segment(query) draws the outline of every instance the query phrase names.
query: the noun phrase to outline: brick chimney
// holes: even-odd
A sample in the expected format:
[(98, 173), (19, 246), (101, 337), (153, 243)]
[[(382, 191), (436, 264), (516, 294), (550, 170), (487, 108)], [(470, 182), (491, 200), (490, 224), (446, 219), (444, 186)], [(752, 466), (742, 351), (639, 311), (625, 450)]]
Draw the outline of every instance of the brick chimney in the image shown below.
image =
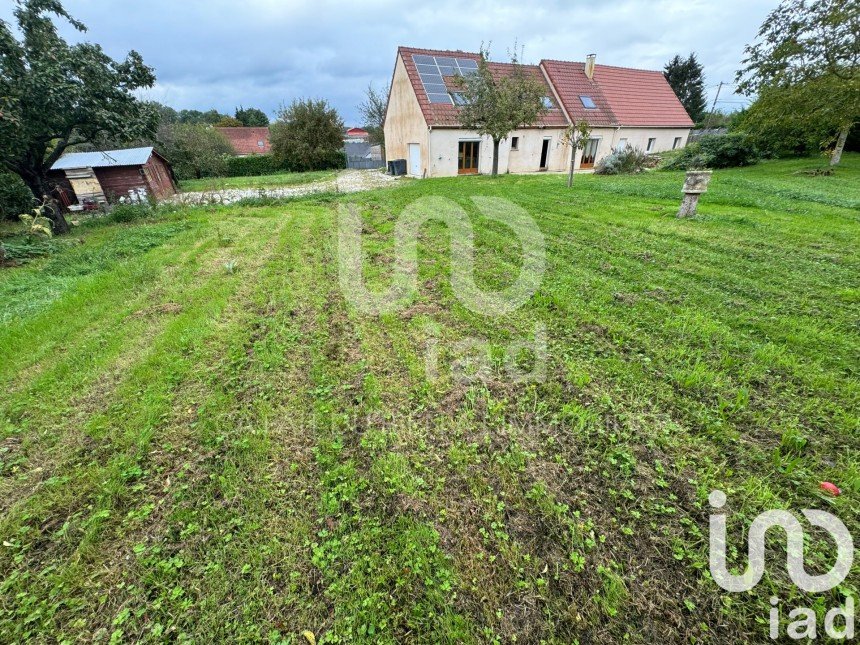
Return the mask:
[(584, 69), (586, 75), (588, 79), (592, 79), (594, 74), (595, 68), (596, 54), (589, 54), (586, 58)]

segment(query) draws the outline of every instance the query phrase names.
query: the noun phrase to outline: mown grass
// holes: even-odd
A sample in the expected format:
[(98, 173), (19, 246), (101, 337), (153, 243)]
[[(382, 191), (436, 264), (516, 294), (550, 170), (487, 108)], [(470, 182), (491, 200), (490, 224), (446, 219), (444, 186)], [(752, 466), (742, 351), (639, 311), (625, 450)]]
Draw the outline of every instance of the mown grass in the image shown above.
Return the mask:
[[(733, 563), (744, 564), (742, 528), (766, 508), (826, 508), (857, 534), (860, 321), (860, 157), (850, 154), (834, 177), (796, 175), (815, 160), (769, 162), (750, 168), (716, 172), (696, 220), (675, 220), (682, 174), (664, 172), (632, 177), (577, 176), (571, 191), (558, 176), (446, 179), (405, 183), (395, 190), (298, 200), (287, 204), (196, 209), (138, 223), (82, 226), (79, 246), (0, 274), (0, 640), (303, 641), (306, 629), (325, 642), (765, 642), (771, 594), (786, 608), (806, 604), (822, 614), (857, 589), (856, 568), (840, 589), (811, 597), (794, 588), (775, 556), (762, 583), (747, 595), (723, 593), (708, 576), (708, 493), (715, 487), (728, 493)], [(394, 222), (404, 208), (425, 196), (447, 197), (469, 213), (476, 231), (478, 285), (494, 289), (509, 283), (523, 259), (507, 228), (482, 216), (471, 197), (505, 197), (529, 212), (547, 239), (547, 269), (539, 289), (521, 309), (499, 319), (466, 310), (450, 288), (449, 235), (440, 223), (421, 229), (419, 294), (396, 312), (370, 317), (357, 311), (338, 283), (337, 205), (355, 202), (363, 213), (367, 283), (381, 289), (392, 274)], [(531, 341), (543, 325), (547, 341), (546, 378), (515, 383), (504, 368), (513, 341)], [(467, 339), (482, 339), (488, 372), (483, 379), (454, 378)], [(827, 568), (832, 560), (830, 541), (814, 539), (808, 544), (808, 568)], [(819, 481), (833, 481), (845, 491), (836, 499), (819, 493)], [(428, 351), (436, 356), (437, 374), (426, 371)], [(512, 359), (529, 369), (528, 351)]]
[(267, 175), (239, 177), (209, 178), (182, 181), (180, 187), (183, 192), (201, 192), (242, 188), (271, 188), (297, 185), (333, 179), (337, 175), (337, 171), (314, 171), (299, 173), (279, 173)]

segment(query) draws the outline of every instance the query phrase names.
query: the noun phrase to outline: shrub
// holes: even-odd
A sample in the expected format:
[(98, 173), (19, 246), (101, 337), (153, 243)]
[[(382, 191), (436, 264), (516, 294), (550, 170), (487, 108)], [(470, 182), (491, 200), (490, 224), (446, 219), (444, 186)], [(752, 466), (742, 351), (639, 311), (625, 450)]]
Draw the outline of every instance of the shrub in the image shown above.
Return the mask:
[(272, 174), (280, 171), (281, 169), (275, 161), (272, 155), (267, 154), (265, 155), (255, 155), (243, 157), (229, 157), (227, 160), (227, 176), (233, 177), (240, 176), (254, 176)]
[(649, 159), (647, 154), (640, 149), (628, 145), (623, 148), (617, 149), (597, 163), (594, 170), (595, 174), (608, 175), (625, 174), (629, 174), (641, 172), (647, 167), (649, 167)]
[(0, 173), (0, 219), (17, 219), (20, 214), (25, 213), (30, 213), (35, 206), (35, 200), (33, 194), (21, 178), (14, 174), (10, 173)]
[(233, 153), (232, 147), (224, 135), (213, 128), (202, 125), (169, 124), (160, 126), (158, 133), (158, 150), (170, 163), (178, 180), (224, 176), (227, 171), (227, 160)]
[(118, 223), (128, 223), (147, 218), (153, 215), (154, 210), (150, 204), (146, 203), (141, 203), (135, 204), (128, 203), (124, 204), (117, 204), (112, 207), (110, 215), (111, 220)]
[(292, 172), (298, 172), (345, 167), (346, 162), (343, 152), (343, 122), (335, 109), (324, 100), (309, 100), (295, 100), (290, 106), (282, 108), (278, 115), (279, 119), (270, 129), (270, 137), (272, 152), (279, 165)]
[(761, 156), (751, 139), (747, 135), (740, 133), (731, 133), (720, 135), (704, 135), (696, 142), (690, 144), (681, 150), (665, 156), (661, 168), (665, 170), (691, 170), (707, 168), (722, 168), (751, 165), (757, 162)]

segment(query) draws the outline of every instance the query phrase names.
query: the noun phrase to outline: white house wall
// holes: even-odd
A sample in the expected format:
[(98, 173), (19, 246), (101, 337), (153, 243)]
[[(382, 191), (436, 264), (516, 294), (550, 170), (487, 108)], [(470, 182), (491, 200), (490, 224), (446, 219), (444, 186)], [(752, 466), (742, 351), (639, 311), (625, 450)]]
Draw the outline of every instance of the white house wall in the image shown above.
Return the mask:
[[(544, 138), (550, 139), (547, 163), (547, 171), (552, 172), (564, 171), (567, 166), (567, 149), (562, 143), (563, 129), (546, 129), (517, 130), (499, 144), (499, 173), (519, 173), (540, 171), (540, 158)], [(492, 170), (493, 143), (490, 137), (482, 137), (468, 130), (448, 128), (435, 128), (429, 132), (429, 169), (428, 176), (456, 176), (458, 172), (458, 151), (460, 141), (480, 141), (478, 171), (482, 174), (490, 174)], [(514, 136), (519, 137), (518, 150), (511, 150), (511, 143)]]
[(408, 76), (402, 59), (398, 55), (392, 82), (384, 126), (384, 132), (387, 160), (406, 159), (408, 165), (408, 144), (417, 143), (421, 148), (421, 166), (422, 172), (427, 168), (428, 154), (427, 150), (428, 132), (426, 122)]
[[(689, 128), (654, 128), (640, 127), (632, 128), (623, 127), (619, 128), (593, 128), (591, 137), (600, 139), (596, 156), (596, 162), (611, 153), (614, 148), (620, 145), (622, 139), (626, 139), (628, 145), (646, 151), (648, 138), (656, 138), (654, 148), (649, 152), (661, 152), (672, 150), (675, 138), (681, 138), (679, 148), (685, 146), (690, 132)], [(582, 153), (578, 151), (576, 168), (579, 168), (579, 161)]]

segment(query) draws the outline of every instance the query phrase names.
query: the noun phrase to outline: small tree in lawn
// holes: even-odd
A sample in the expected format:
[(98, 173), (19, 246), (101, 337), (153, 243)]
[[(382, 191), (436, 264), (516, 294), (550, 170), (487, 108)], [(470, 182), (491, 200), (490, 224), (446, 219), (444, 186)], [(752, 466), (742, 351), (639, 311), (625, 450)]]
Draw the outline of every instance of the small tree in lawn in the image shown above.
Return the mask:
[(369, 134), (370, 142), (376, 144), (384, 146), (384, 122), (387, 105), (387, 99), (390, 89), (389, 85), (380, 91), (376, 90), (371, 83), (366, 90), (365, 99), (358, 107), (359, 112), (362, 116), (363, 126)]
[(498, 174), (499, 143), (513, 130), (534, 124), (545, 111), (544, 98), (547, 94), (545, 85), (527, 74), (514, 53), (511, 58), (512, 67), (510, 73), (494, 75), (488, 62), (489, 52), (482, 47), (477, 72), (456, 78), (458, 89), (459, 119), (463, 128), (476, 131), (479, 135), (492, 137), (493, 143), (492, 177)]
[(571, 155), (567, 187), (572, 187), (572, 183), (574, 171), (575, 158), (577, 150), (583, 150), (587, 144), (591, 134), (591, 128), (586, 121), (582, 120), (569, 126), (566, 130), (562, 138), (565, 144), (571, 146)]
[[(153, 135), (158, 119), (157, 112), (135, 99), (134, 90), (153, 86), (155, 79), (153, 70), (145, 65), (137, 52), (131, 51), (124, 61), (115, 61), (104, 53), (100, 46), (89, 43), (69, 45), (59, 34), (50, 16), (67, 20), (79, 32), (86, 28), (70, 17), (58, 0), (18, 0), (14, 15), (21, 37), (20, 42), (7, 23), (0, 21), (0, 165), (19, 175), (39, 199), (52, 191), (47, 176), (51, 167), (69, 146), (96, 140), (102, 137), (129, 140)], [(58, 209), (46, 209), (56, 233), (68, 232), (68, 224)]]
[(838, 164), (850, 129), (860, 118), (860, 34), (860, 4), (855, 0), (784, 0), (767, 18), (758, 32), (758, 42), (745, 48), (744, 67), (737, 73), (738, 91), (748, 95), (758, 94), (764, 103), (758, 110), (757, 127), (782, 127), (787, 118), (810, 130), (825, 130), (831, 133), (826, 145), (832, 144), (831, 165)]

